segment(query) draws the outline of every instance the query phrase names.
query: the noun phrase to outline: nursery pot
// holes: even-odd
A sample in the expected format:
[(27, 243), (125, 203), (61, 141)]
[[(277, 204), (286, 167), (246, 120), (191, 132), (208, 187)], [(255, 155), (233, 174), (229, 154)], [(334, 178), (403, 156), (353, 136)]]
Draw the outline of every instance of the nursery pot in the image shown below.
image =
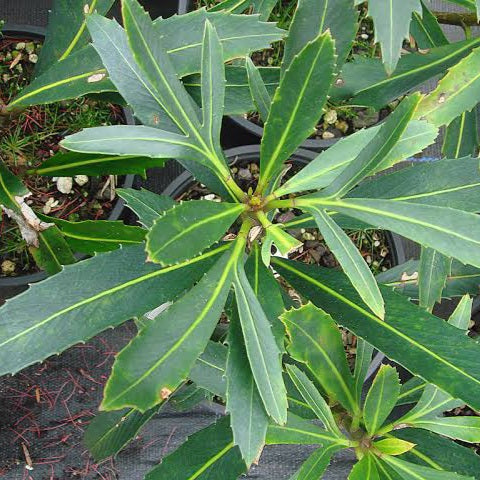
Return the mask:
[[(179, 0), (139, 0), (139, 2), (144, 8), (148, 12), (152, 19), (156, 19), (160, 17), (167, 18), (179, 12)], [(108, 15), (114, 17), (119, 23), (122, 19), (121, 9), (121, 5), (120, 0), (115, 2), (115, 3)]]
[[(225, 154), (229, 164), (242, 165), (258, 162), (260, 157), (260, 147), (256, 145), (250, 145), (230, 149), (225, 151)], [(170, 183), (162, 193), (170, 196), (175, 199), (187, 191), (196, 181), (190, 172), (185, 171)], [(396, 234), (389, 232), (385, 232), (392, 260), (392, 267), (406, 262), (406, 258), (401, 237)], [(317, 156), (317, 154), (308, 150), (299, 149), (291, 158), (292, 163), (303, 166), (307, 164)], [(373, 359), (368, 372), (367, 378), (371, 377), (376, 371), (382, 362), (385, 356), (381, 352), (377, 352)]]
[[(235, 147), (239, 145), (251, 144), (252, 145), (259, 144), (263, 136), (263, 127), (255, 123), (240, 115), (231, 115), (224, 118), (224, 127), (222, 133), (222, 143), (229, 147)], [(312, 150), (318, 152), (327, 149), (333, 145), (338, 141), (346, 137), (336, 137), (331, 139), (313, 138), (308, 138), (302, 143), (301, 148)], [(178, 14), (184, 14), (191, 12), (194, 8), (194, 0), (179, 0)]]
[[(20, 293), (24, 290), (31, 284), (47, 278), (46, 272), (38, 272), (36, 273), (21, 275), (14, 277), (0, 277), (0, 300), (9, 298)], [(42, 27), (23, 25), (15, 25), (11, 24), (5, 26), (2, 30), (2, 34), (5, 36), (24, 38), (35, 40), (44, 40), (46, 29)], [(124, 209), (124, 201), (119, 198), (116, 202), (107, 220), (118, 220)], [(134, 118), (130, 109), (123, 109), (123, 112), (126, 124), (131, 125), (135, 124)], [(128, 188), (132, 187), (135, 175), (125, 175), (121, 188)], [(84, 255), (80, 256), (76, 255), (78, 259), (84, 259)]]

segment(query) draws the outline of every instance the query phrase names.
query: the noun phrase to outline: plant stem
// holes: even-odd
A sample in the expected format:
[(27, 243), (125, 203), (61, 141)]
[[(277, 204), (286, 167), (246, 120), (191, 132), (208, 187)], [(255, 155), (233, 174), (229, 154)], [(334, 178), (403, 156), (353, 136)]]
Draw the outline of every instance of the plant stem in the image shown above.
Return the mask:
[(436, 17), (438, 22), (442, 24), (456, 25), (461, 27), (468, 26), (478, 26), (477, 15), (474, 13), (467, 13), (445, 12), (432, 12), (435, 17)]
[(283, 200), (274, 200), (270, 201), (265, 205), (264, 209), (265, 211), (269, 211), (278, 208), (293, 208), (297, 206), (296, 201), (296, 199), (287, 199)]
[(262, 210), (256, 212), (256, 216), (259, 221), (264, 228), (266, 229), (271, 225), (273, 224), (271, 222)]

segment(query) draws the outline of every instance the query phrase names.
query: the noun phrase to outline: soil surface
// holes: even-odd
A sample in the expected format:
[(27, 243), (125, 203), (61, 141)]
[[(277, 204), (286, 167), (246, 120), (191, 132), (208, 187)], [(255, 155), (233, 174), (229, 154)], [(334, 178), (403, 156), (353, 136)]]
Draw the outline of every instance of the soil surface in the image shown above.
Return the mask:
[[(27, 170), (36, 168), (60, 150), (59, 143), (65, 136), (88, 127), (124, 123), (123, 113), (120, 107), (103, 102), (87, 99), (79, 99), (55, 104), (31, 107), (15, 116), (3, 126), (0, 138), (1, 159), (13, 173), (20, 178), (31, 193), (26, 202), (37, 212), (72, 221), (107, 218), (114, 205), (116, 177), (97, 177), (77, 176), (73, 178), (55, 178), (28, 174)], [(0, 101), (7, 104), (23, 90), (30, 82), (41, 48), (41, 42), (21, 38), (0, 37)], [(14, 276), (39, 271), (16, 225), (6, 214), (2, 212), (0, 222), (0, 276)]]

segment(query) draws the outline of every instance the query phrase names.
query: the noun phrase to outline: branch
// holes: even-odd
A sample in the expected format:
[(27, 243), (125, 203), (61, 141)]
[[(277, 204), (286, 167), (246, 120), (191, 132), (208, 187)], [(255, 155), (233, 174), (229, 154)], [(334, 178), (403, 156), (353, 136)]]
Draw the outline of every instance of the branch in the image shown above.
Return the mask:
[(479, 24), (476, 13), (466, 13), (444, 12), (432, 12), (437, 19), (440, 24), (456, 25), (461, 27), (470, 26), (478, 26)]

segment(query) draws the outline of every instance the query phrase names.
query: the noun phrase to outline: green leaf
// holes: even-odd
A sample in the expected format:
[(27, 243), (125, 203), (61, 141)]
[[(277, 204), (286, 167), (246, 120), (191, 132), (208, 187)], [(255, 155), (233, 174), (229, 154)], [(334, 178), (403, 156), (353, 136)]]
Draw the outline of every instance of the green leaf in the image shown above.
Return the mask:
[(9, 111), (18, 108), (24, 108), (34, 105), (46, 104), (79, 97), (90, 94), (115, 91), (115, 87), (110, 80), (99, 56), (91, 45), (86, 45), (61, 62), (56, 62), (44, 73), (32, 80), (8, 106)]
[(258, 458), (264, 446), (266, 433), (269, 421), (251, 369), (242, 333), (242, 327), (235, 307), (230, 318), (228, 340), (229, 344), (226, 371), (227, 382), (226, 403), (226, 411), (230, 413), (232, 430), (235, 444), (239, 446), (243, 458), (248, 468)]
[(257, 243), (253, 243), (250, 254), (245, 265), (245, 271), (250, 284), (266, 315), (271, 325), (272, 331), (279, 349), (283, 352), (285, 348), (284, 344), (285, 340), (285, 328), (279, 317), (284, 312), (284, 302), (282, 294), (282, 290), (270, 269), (265, 266), (262, 261), (260, 249)]
[(272, 12), (272, 11), (277, 3), (277, 0), (252, 0), (252, 1), (254, 8), (254, 12), (260, 14), (260, 18), (263, 20), (267, 20), (270, 16)]
[(60, 63), (81, 47), (87, 44), (89, 40), (89, 36), (86, 27), (86, 18), (94, 12), (104, 16), (109, 11), (114, 1), (112, 0), (92, 0), (90, 3), (86, 0), (56, 0), (50, 13), (46, 35), (35, 69), (35, 75), (37, 76), (43, 73), (58, 62)]
[(337, 67), (339, 71), (350, 53), (357, 30), (358, 12), (350, 0), (323, 0), (319, 1), (311, 0), (300, 0), (296, 9), (285, 44), (285, 51), (282, 64), (282, 72), (288, 68), (296, 55), (302, 50), (307, 43), (315, 39), (315, 38), (329, 29), (335, 42), (335, 52), (337, 56)]
[(285, 444), (294, 445), (328, 445), (332, 444), (341, 445), (346, 447), (350, 446), (350, 441), (346, 439), (337, 437), (326, 430), (315, 424), (301, 418), (289, 412), (286, 424), (284, 425), (270, 424), (267, 431), (266, 444), (271, 445)]
[(318, 419), (322, 421), (324, 427), (334, 435), (342, 438), (343, 436), (338, 427), (335, 421), (329, 406), (318, 391), (314, 385), (302, 371), (297, 367), (293, 365), (287, 365), (287, 372), (296, 388), (300, 393), (304, 400), (315, 413)]
[(201, 403), (211, 399), (210, 393), (203, 389), (198, 387), (193, 383), (185, 384), (178, 388), (172, 395), (169, 400), (169, 404), (178, 412), (188, 412)]
[[(225, 69), (226, 79), (226, 86), (224, 115), (241, 115), (256, 109), (259, 109), (252, 97), (247, 69), (245, 67), (236, 65), (226, 65)], [(270, 98), (274, 93), (279, 83), (280, 68), (275, 67), (256, 67), (257, 70)], [(200, 75), (192, 75), (184, 79), (184, 84), (190, 94), (199, 105), (201, 105), (201, 79)]]
[(47, 159), (40, 167), (30, 170), (28, 173), (32, 174), (50, 176), (62, 176), (89, 175), (99, 176), (100, 175), (114, 175), (137, 174), (141, 175), (145, 178), (147, 169), (155, 167), (161, 167), (165, 164), (165, 159), (153, 159), (148, 157), (126, 156), (108, 156), (70, 152), (65, 153), (61, 152)]
[[(127, 320), (140, 315), (175, 297), (201, 278), (204, 272), (227, 246), (221, 247), (193, 260), (164, 269), (145, 261), (144, 246), (140, 245), (121, 249), (94, 257), (64, 268), (62, 272), (42, 282), (32, 285), (26, 293), (9, 301), (0, 308), (0, 374), (15, 373), (29, 365), (43, 360), (54, 353), (58, 353), (81, 341), (86, 341), (107, 328), (118, 325)], [(38, 298), (50, 298), (48, 302), (39, 303)], [(62, 295), (52, 297), (51, 292), (61, 291)], [(11, 318), (17, 319), (13, 324)]]
[(437, 88), (423, 99), (420, 104), (416, 114), (420, 118), (425, 119), (436, 126), (448, 125), (457, 117), (464, 112), (472, 110), (480, 101), (480, 53), (480, 48), (475, 48), (468, 56), (464, 58), (451, 68), (445, 76), (438, 84)]
[(152, 470), (145, 476), (145, 480), (161, 480), (169, 478), (204, 480), (236, 480), (241, 474), (246, 473), (247, 468), (242, 460), (239, 448), (234, 446), (230, 425), (230, 418), (226, 416), (210, 426), (192, 435), (178, 448), (172, 453), (163, 459), (161, 463)]
[(409, 451), (414, 448), (416, 444), (403, 440), (395, 438), (390, 437), (376, 441), (373, 444), (374, 447), (384, 454), (396, 456), (401, 455)]
[(467, 156), (474, 156), (477, 151), (479, 143), (477, 113), (477, 109), (475, 108), (470, 112), (465, 112), (451, 122), (447, 127), (444, 140), (442, 147), (442, 154), (448, 158), (461, 158)]
[(223, 60), (222, 47), (218, 36), (211, 23), (207, 20), (205, 24), (205, 30), (202, 49), (202, 85), (201, 89), (202, 95), (202, 125), (201, 129), (202, 135), (209, 145), (211, 151), (219, 150), (221, 153), (220, 140), (220, 134), (222, 125), (223, 111), (225, 100), (225, 71)]
[(74, 152), (126, 156), (130, 157), (130, 162), (132, 156), (137, 157), (147, 156), (151, 158), (163, 159), (172, 158), (187, 159), (205, 163), (205, 157), (198, 150), (188, 137), (155, 128), (143, 126), (113, 125), (115, 126), (96, 127), (85, 129), (78, 133), (66, 137), (61, 143), (63, 147)]
[(270, 224), (266, 226), (266, 237), (265, 244), (270, 244), (274, 243), (282, 255), (286, 255), (290, 253), (301, 246), (302, 242), (285, 231), (280, 224)]
[(450, 44), (444, 33), (434, 14), (426, 7), (425, 3), (421, 0), (422, 10), (421, 16), (418, 12), (413, 12), (412, 22), (410, 28), (410, 33), (414, 38), (420, 49), (427, 49)]
[(342, 268), (363, 300), (378, 317), (384, 318), (385, 312), (383, 299), (374, 276), (357, 247), (351, 240), (348, 235), (344, 232), (324, 210), (313, 207), (308, 210), (312, 213), (320, 232), (331, 251), (336, 257)]
[(473, 477), (468, 477), (451, 472), (442, 471), (410, 463), (393, 456), (383, 456), (381, 461), (392, 467), (397, 472), (406, 480), (473, 480)]
[(397, 405), (406, 405), (418, 402), (422, 395), (425, 387), (428, 384), (422, 378), (418, 377), (413, 377), (406, 382), (402, 384), (400, 394), (397, 401)]
[(170, 197), (166, 195), (159, 195), (142, 188), (141, 190), (127, 189), (117, 189), (116, 191), (119, 196), (126, 202), (126, 206), (136, 214), (140, 223), (146, 228), (151, 228), (157, 218), (159, 218), (163, 212), (172, 208), (175, 204), (174, 200)]
[(49, 275), (53, 275), (61, 271), (64, 265), (69, 265), (75, 263), (75, 258), (71, 249), (61, 232), (56, 226), (52, 226), (40, 232), (38, 236), (39, 242), (38, 248), (33, 248), (31, 251), (38, 266), (46, 271)]
[(421, 429), (408, 428), (395, 431), (392, 434), (399, 438), (416, 444), (415, 448), (411, 450), (401, 458), (410, 462), (440, 470), (456, 471), (459, 474), (474, 477), (478, 480), (480, 477), (480, 457), (470, 448), (462, 446), (457, 443), (443, 437)]
[(420, 421), (431, 419), (444, 412), (463, 405), (462, 401), (454, 398), (450, 395), (433, 385), (427, 384), (417, 404), (400, 419), (395, 422), (399, 424), (402, 423), (411, 424), (413, 425)]
[(252, 0), (223, 0), (208, 9), (209, 12), (213, 12), (223, 10), (233, 13), (241, 13), (250, 6)]
[(237, 247), (232, 251), (227, 251), (195, 286), (166, 310), (149, 322), (127, 346), (118, 355), (113, 366), (111, 375), (106, 385), (103, 400), (100, 408), (104, 410), (114, 410), (132, 406), (144, 412), (168, 397), (186, 378), (195, 361), (204, 350), (223, 309), (231, 284), (233, 265), (239, 254)]
[(342, 197), (347, 193), (362, 180), (376, 171), (383, 170), (385, 163), (385, 159), (392, 151), (406, 130), (408, 124), (412, 118), (420, 100), (420, 94), (415, 94), (406, 98), (388, 118), (371, 141), (359, 152), (357, 156), (335, 179), (323, 192), (323, 196), (338, 197)]
[[(327, 203), (319, 201), (318, 205), (349, 215), (382, 229), (390, 230), (413, 240), (425, 246), (433, 248), (447, 256), (456, 258), (465, 263), (475, 266), (480, 267), (480, 218), (475, 214), (450, 208), (391, 200), (356, 199), (331, 201)], [(303, 205), (303, 201), (297, 200), (299, 206)]]
[(146, 234), (145, 230), (139, 227), (125, 225), (122, 221), (96, 221), (90, 220), (78, 222), (72, 222), (53, 217), (45, 217), (42, 218), (52, 221), (60, 230), (69, 246), (76, 252), (80, 252), (92, 255), (99, 252), (105, 252), (117, 249), (121, 245), (139, 244), (143, 242)]
[(465, 211), (475, 212), (479, 211), (480, 193), (480, 182), (479, 161), (476, 157), (451, 160), (447, 159), (432, 162), (418, 163), (384, 175), (380, 175), (363, 183), (349, 193), (349, 197), (368, 198), (381, 198), (454, 208)]
[[(311, 134), (321, 115), (323, 107), (327, 99), (328, 88), (331, 83), (334, 66), (334, 47), (332, 38), (327, 32), (306, 45), (291, 63), (290, 68), (286, 71), (274, 96), (269, 116), (266, 122), (261, 147), (261, 165), (260, 188), (264, 188), (281, 169), (283, 164), (306, 138)], [(313, 106), (311, 98), (316, 98)]]
[(137, 63), (129, 47), (127, 36), (124, 30), (115, 21), (93, 14), (88, 17), (87, 23), (93, 42), (93, 46), (98, 53), (115, 87), (128, 104), (132, 107), (135, 115), (142, 124), (153, 127), (157, 127), (174, 132), (179, 132), (176, 127), (165, 114), (157, 96), (157, 92)]
[(261, 119), (266, 123), (270, 110), (272, 100), (258, 68), (255, 66), (250, 57), (246, 57), (246, 68), (248, 79), (249, 88), (255, 105), (258, 110)]
[(374, 460), (373, 456), (367, 453), (360, 461), (355, 464), (353, 468), (348, 477), (348, 480), (380, 480), (379, 474)]
[(450, 438), (471, 443), (476, 443), (480, 442), (480, 418), (471, 416), (463, 416), (461, 417), (446, 417), (440, 418), (438, 417), (427, 420), (422, 420), (413, 422), (414, 427), (425, 429)]
[(146, 249), (150, 260), (163, 265), (172, 264), (196, 256), (221, 238), (244, 209), (244, 205), (230, 203), (199, 200), (182, 203), (173, 207), (156, 220), (147, 235), (147, 242)]
[(372, 361), (373, 350), (374, 350), (372, 345), (360, 338), (357, 339), (356, 352), (355, 363), (354, 376), (356, 395), (357, 402), (360, 402), (361, 397), (364, 383), (370, 366)]
[(226, 380), (225, 373), (227, 357), (227, 348), (220, 343), (209, 341), (205, 350), (199, 357), (190, 371), (189, 378), (199, 386), (218, 396), (225, 398), (226, 394)]
[[(442, 298), (450, 298), (462, 296), (466, 293), (473, 295), (478, 294), (478, 286), (480, 282), (480, 272), (478, 268), (466, 265), (464, 265), (460, 262), (453, 260), (451, 274), (447, 279), (446, 286), (442, 294)], [(378, 281), (394, 288), (399, 292), (413, 299), (418, 299), (418, 261), (411, 260), (406, 263), (381, 274), (376, 277)]]
[[(480, 385), (480, 371), (477, 360), (480, 347), (476, 342), (468, 338), (459, 330), (408, 301), (405, 297), (393, 292), (389, 288), (381, 287), (381, 291), (385, 301), (386, 311), (385, 321), (380, 320), (368, 311), (358, 295), (343, 274), (332, 270), (285, 260), (273, 257), (274, 269), (283, 277), (301, 294), (323, 308), (335, 318), (338, 323), (373, 345), (389, 357), (417, 375), (434, 384), (476, 408), (480, 408), (478, 389)], [(442, 342), (438, 342), (438, 338), (443, 338)]]
[[(224, 62), (238, 58), (243, 58), (250, 53), (269, 47), (271, 43), (283, 39), (285, 31), (277, 28), (275, 23), (267, 23), (261, 20), (258, 15), (236, 15), (225, 12), (207, 12), (204, 8), (185, 14), (164, 19), (159, 18), (154, 23), (158, 35), (162, 37), (162, 44), (169, 53), (170, 59), (180, 77), (193, 73), (198, 73), (201, 69), (201, 56), (202, 42), (206, 21), (211, 22), (217, 33), (222, 45)], [(177, 32), (182, 32), (181, 37)]]
[[(182, 133), (191, 138), (190, 142), (198, 148), (203, 154), (207, 155), (207, 148), (205, 136), (201, 132), (201, 127), (198, 112), (179, 78), (166, 50), (159, 40), (158, 34), (149, 16), (136, 0), (125, 0), (122, 4), (122, 10), (127, 37), (130, 48), (137, 63), (152, 85), (154, 94), (159, 104)], [(217, 159), (213, 157), (208, 163), (214, 164)], [(209, 93), (204, 91), (204, 95)]]
[(96, 462), (100, 462), (111, 456), (114, 456), (136, 437), (138, 433), (145, 423), (147, 423), (158, 410), (158, 406), (144, 413), (131, 409), (127, 409), (109, 412), (101, 412), (94, 417), (89, 424), (85, 432), (84, 442)]
[[(342, 139), (319, 155), (277, 190), (275, 194), (279, 196), (294, 192), (325, 188), (344, 170), (373, 139), (378, 133), (381, 127), (377, 126), (368, 129), (362, 130)], [(426, 122), (411, 121), (398, 142), (381, 164), (382, 169), (391, 166), (400, 161), (410, 157), (421, 151), (427, 146), (434, 142), (438, 134), (438, 130)], [(384, 178), (381, 175), (378, 179)]]
[(454, 65), (471, 52), (473, 48), (480, 46), (480, 39), (477, 38), (431, 49), (428, 53), (413, 53), (403, 56), (400, 60), (395, 71), (389, 77), (386, 73), (381, 60), (361, 57), (345, 64), (340, 78), (334, 84), (329, 93), (332, 102), (347, 102), (353, 105), (364, 106), (379, 109), (409, 92), (430, 79), (440, 74), (444, 74), (446, 69)]
[(450, 272), (452, 259), (430, 248), (422, 246), (421, 253), (419, 271), (419, 305), (431, 312), (436, 302), (441, 302), (442, 292), (445, 286), (447, 278)]
[(414, 12), (421, 13), (422, 9), (421, 4), (419, 0), (369, 0), (369, 15), (373, 18), (375, 33), (375, 41), (380, 43), (382, 52), (382, 57), (385, 68), (388, 75), (392, 74), (399, 60), (404, 40), (409, 38), (409, 32), (411, 19)]
[(473, 303), (473, 299), (468, 295), (464, 295), (449, 318), (448, 323), (462, 330), (467, 334), (470, 326), (472, 311)]
[(383, 424), (397, 403), (397, 399), (400, 392), (400, 383), (397, 370), (389, 365), (382, 365), (379, 370), (366, 396), (364, 407), (364, 420), (368, 433), (371, 435), (375, 434)]
[(242, 328), (246, 351), (255, 382), (266, 411), (276, 422), (282, 424), (286, 422), (287, 408), (286, 391), (282, 376), (281, 354), (274, 337), (269, 321), (246, 276), (243, 266), (240, 262), (236, 267), (234, 277), (235, 294), (240, 321)]
[(0, 158), (0, 206), (5, 207), (16, 212), (20, 212), (20, 206), (16, 197), (22, 198), (28, 195), (29, 191), (25, 186), (6, 166)]
[(287, 347), (289, 354), (296, 360), (306, 364), (309, 369), (330, 397), (329, 402), (339, 401), (349, 412), (358, 413), (359, 407), (355, 399), (355, 392), (353, 380), (345, 355), (341, 333), (332, 318), (322, 310), (310, 303), (298, 309), (287, 311), (281, 318), (285, 325), (290, 342)]
[(329, 465), (333, 455), (344, 448), (344, 447), (337, 445), (328, 445), (314, 451), (302, 465), (291, 480), (319, 480)]

